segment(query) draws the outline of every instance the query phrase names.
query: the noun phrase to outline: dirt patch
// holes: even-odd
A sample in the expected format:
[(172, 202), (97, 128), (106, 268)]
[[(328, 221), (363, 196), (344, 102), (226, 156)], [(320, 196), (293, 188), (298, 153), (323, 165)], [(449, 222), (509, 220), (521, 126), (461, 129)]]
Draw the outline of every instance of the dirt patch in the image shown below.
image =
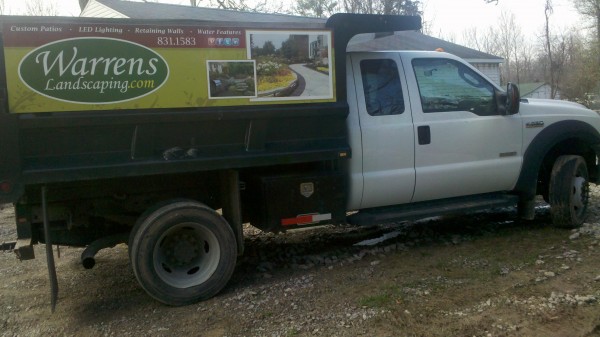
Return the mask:
[[(368, 228), (346, 227), (328, 227), (277, 234), (267, 234), (247, 227), (246, 255), (240, 259), (232, 280), (222, 293), (210, 300), (190, 306), (176, 308), (164, 306), (153, 300), (139, 287), (131, 271), (125, 245), (100, 251), (95, 269), (85, 270), (80, 264), (81, 249), (61, 247), (57, 267), (60, 290), (57, 312), (50, 314), (48, 278), (43, 245), (36, 246), (36, 260), (19, 262), (11, 252), (0, 252), (0, 274), (3, 280), (0, 290), (0, 332), (2, 336), (25, 335), (95, 335), (114, 336), (141, 335), (166, 336), (181, 335), (224, 336), (582, 336), (600, 336), (600, 208), (596, 205), (600, 196), (600, 190), (593, 187), (593, 200), (588, 221), (581, 229), (570, 231), (550, 227), (547, 207), (539, 206), (537, 220), (530, 222), (516, 220), (514, 208), (466, 215), (421, 220), (413, 223), (379, 225)], [(14, 221), (11, 207), (0, 206), (0, 243), (15, 240)]]

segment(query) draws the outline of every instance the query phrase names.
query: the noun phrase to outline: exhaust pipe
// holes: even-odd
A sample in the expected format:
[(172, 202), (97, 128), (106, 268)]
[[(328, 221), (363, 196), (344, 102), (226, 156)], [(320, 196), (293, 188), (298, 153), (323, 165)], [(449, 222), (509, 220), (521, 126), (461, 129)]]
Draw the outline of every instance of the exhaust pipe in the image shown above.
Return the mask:
[(128, 242), (129, 233), (121, 233), (102, 238), (92, 242), (86, 248), (83, 252), (81, 256), (81, 260), (82, 264), (85, 269), (92, 269), (95, 265), (95, 255), (102, 249), (107, 248), (111, 248), (118, 244)]

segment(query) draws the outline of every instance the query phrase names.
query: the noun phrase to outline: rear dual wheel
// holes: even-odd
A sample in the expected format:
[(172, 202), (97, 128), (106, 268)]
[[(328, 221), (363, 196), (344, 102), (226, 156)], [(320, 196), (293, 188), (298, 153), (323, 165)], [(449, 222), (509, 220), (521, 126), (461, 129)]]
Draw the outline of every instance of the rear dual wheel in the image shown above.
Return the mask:
[(175, 201), (158, 206), (153, 210), (142, 216), (133, 229), (129, 240), (130, 259), (135, 276), (142, 287), (147, 293), (159, 301), (169, 305), (177, 306), (189, 304), (212, 297), (224, 287), (233, 273), (237, 257), (237, 245), (233, 231), (225, 219), (213, 210), (202, 204), (192, 201)]
[(581, 156), (569, 155), (565, 155), (557, 158), (553, 167), (549, 184), (548, 197), (551, 208), (552, 221), (555, 226), (566, 228), (575, 228), (580, 226), (585, 220), (589, 198), (589, 177), (586, 162)]

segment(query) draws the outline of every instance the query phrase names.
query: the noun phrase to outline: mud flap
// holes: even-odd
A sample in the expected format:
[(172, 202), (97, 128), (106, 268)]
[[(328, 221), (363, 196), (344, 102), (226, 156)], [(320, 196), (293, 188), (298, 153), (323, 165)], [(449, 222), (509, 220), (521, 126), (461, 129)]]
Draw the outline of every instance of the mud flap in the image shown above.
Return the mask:
[(519, 201), (517, 206), (518, 214), (519, 218), (525, 220), (534, 220), (535, 218), (535, 200), (531, 199), (525, 199), (523, 196)]
[(50, 232), (48, 216), (47, 211), (46, 192), (47, 192), (45, 185), (41, 190), (42, 206), (42, 212), (44, 228), (45, 245), (47, 261), (47, 265), (49, 274), (51, 295), (51, 310), (54, 314), (56, 306), (58, 295), (58, 286), (56, 270), (54, 259), (51, 239)]
[(238, 256), (244, 255), (244, 243), (240, 196), (239, 175), (238, 171), (231, 170), (221, 172), (221, 180), (223, 211), (223, 216), (231, 226), (236, 237)]

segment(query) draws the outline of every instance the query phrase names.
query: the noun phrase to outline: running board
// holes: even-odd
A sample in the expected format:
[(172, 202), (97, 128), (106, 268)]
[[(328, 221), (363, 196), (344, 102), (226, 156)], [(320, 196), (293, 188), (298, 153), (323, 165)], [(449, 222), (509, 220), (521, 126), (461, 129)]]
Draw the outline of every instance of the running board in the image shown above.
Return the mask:
[(411, 220), (428, 217), (461, 212), (482, 210), (492, 208), (515, 206), (519, 202), (519, 197), (515, 195), (492, 193), (494, 194), (487, 194), (446, 199), (434, 201), (429, 201), (392, 206), (366, 209), (347, 217), (347, 223), (354, 225), (372, 225), (387, 222), (391, 222)]

